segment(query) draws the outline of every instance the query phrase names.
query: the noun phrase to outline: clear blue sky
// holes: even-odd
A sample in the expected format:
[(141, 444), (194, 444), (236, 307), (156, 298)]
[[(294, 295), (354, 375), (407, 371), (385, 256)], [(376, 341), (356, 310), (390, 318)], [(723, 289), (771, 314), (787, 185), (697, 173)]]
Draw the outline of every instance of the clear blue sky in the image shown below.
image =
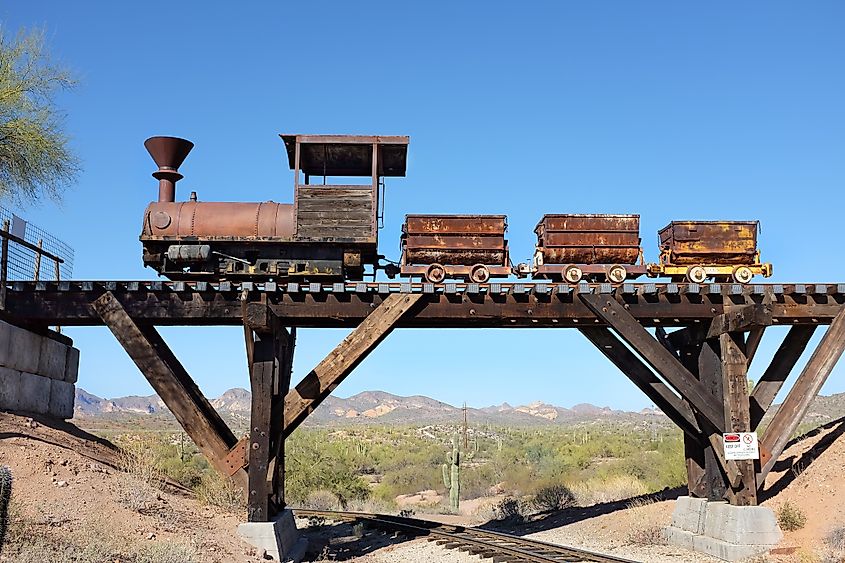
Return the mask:
[[(155, 273), (142, 267), (139, 237), (143, 207), (156, 196), (155, 169), (141, 142), (153, 134), (189, 137), (197, 145), (183, 167), (178, 197), (196, 189), (203, 200), (292, 200), (292, 180), (278, 132), (410, 134), (408, 177), (389, 181), (382, 252), (397, 258), (399, 227), (406, 212), (507, 213), (513, 260), (528, 259), (533, 249), (533, 227), (544, 212), (639, 212), (646, 259), (656, 260), (656, 230), (672, 219), (761, 219), (763, 258), (775, 264), (775, 281), (845, 282), (842, 254), (845, 175), (845, 4), (838, 2), (525, 2), (326, 2), (266, 3), (45, 1), (2, 3), (0, 14), (6, 33), (33, 26), (45, 28), (53, 54), (77, 72), (81, 86), (59, 99), (85, 171), (61, 207), (48, 203), (21, 213), (66, 240), (76, 249), (75, 277), (82, 279), (151, 279)], [(343, 397), (367, 389), (431, 396), (455, 404), (524, 403), (539, 399), (564, 406), (585, 402), (634, 410), (649, 402), (576, 332), (563, 330), (395, 331), (336, 392)], [(248, 383), (241, 330), (173, 328), (162, 332), (208, 396)], [(105, 328), (68, 329), (82, 351), (80, 385), (100, 396), (152, 393), (149, 386)], [(294, 378), (307, 372), (343, 337), (344, 331), (301, 330)], [(756, 378), (783, 333), (767, 335), (753, 374)], [(845, 367), (836, 370), (823, 391), (845, 392)]]

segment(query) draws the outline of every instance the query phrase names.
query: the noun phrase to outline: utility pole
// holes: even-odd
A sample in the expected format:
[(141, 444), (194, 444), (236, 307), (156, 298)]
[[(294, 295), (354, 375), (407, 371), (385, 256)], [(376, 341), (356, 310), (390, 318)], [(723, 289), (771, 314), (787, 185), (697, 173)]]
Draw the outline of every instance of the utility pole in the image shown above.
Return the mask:
[(467, 434), (468, 430), (467, 413), (467, 409), (466, 402), (464, 402), (463, 407), (463, 428), (464, 448), (464, 452), (468, 451), (468, 438)]

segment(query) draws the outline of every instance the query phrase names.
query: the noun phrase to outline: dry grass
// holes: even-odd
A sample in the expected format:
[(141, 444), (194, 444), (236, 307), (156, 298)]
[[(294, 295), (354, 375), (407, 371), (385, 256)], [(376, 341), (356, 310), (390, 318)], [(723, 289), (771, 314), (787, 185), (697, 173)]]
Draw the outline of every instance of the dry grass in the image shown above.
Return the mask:
[(197, 499), (202, 503), (218, 507), (231, 512), (237, 512), (242, 511), (245, 507), (245, 503), (241, 489), (235, 486), (231, 480), (222, 478), (218, 473), (212, 471), (204, 475), (200, 485), (196, 487), (195, 491)]
[(70, 533), (62, 527), (54, 527), (49, 519), (38, 517), (26, 517), (22, 506), (13, 500), (10, 510), (10, 528), (3, 551), (5, 560), (21, 563), (100, 563), (116, 561), (130, 561), (134, 563), (189, 563), (197, 560), (197, 554), (193, 547), (181, 543), (159, 542), (130, 543), (109, 533), (107, 522), (93, 523), (89, 526), (77, 529)]
[(119, 467), (123, 473), (116, 476), (114, 481), (117, 489), (118, 500), (125, 507), (137, 512), (141, 512), (150, 509), (158, 498), (160, 490), (164, 483), (164, 474), (158, 469), (153, 446), (146, 440), (138, 440), (129, 443), (121, 450), (118, 459)]
[(654, 506), (657, 502), (654, 498), (640, 497), (630, 500), (627, 505), (626, 517), (630, 518), (630, 523), (626, 540), (630, 544), (645, 547), (663, 545), (667, 544), (664, 529), (667, 522), (663, 522), (659, 511), (656, 511)]
[(606, 479), (591, 478), (583, 482), (573, 483), (570, 488), (578, 505), (583, 506), (588, 506), (601, 503), (613, 502), (643, 495), (648, 492), (646, 486), (636, 477), (625, 475), (619, 475)]
[(335, 494), (330, 491), (324, 490), (317, 490), (309, 493), (302, 506), (304, 508), (314, 510), (341, 510), (341, 504), (339, 498)]

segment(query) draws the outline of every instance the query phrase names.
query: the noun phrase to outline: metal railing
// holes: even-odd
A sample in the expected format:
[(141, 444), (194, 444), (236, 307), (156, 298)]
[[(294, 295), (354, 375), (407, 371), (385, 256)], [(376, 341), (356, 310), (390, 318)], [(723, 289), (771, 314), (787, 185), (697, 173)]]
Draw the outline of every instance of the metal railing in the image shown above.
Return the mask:
[(0, 232), (0, 310), (5, 310), (7, 289), (10, 281), (42, 280), (47, 281), (58, 281), (71, 278), (74, 253), (71, 247), (51, 234), (30, 223), (0, 205), (0, 218), (2, 225)]

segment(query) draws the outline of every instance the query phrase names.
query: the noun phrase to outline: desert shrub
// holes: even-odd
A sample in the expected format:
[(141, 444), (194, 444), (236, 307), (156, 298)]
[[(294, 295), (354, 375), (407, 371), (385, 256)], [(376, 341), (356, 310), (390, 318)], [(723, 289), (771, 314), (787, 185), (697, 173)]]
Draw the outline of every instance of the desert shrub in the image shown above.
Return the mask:
[(633, 528), (628, 532), (627, 539), (628, 543), (639, 546), (654, 546), (666, 544), (666, 538), (663, 530), (663, 526), (655, 525), (648, 525)]
[(839, 552), (845, 552), (845, 527), (839, 527), (833, 529), (825, 536), (824, 541), (828, 547)]
[(206, 504), (218, 507), (231, 512), (241, 511), (245, 506), (245, 503), (241, 489), (235, 486), (231, 480), (224, 478), (217, 473), (212, 471), (205, 474), (201, 480), (200, 484), (195, 487), (194, 491), (199, 501)]
[(136, 556), (135, 563), (190, 563), (197, 560), (197, 554), (194, 548), (180, 543), (156, 542), (155, 543), (143, 544)]
[(512, 497), (507, 497), (503, 499), (495, 506), (494, 511), (496, 519), (513, 523), (520, 523), (525, 521), (525, 507), (519, 500)]
[(647, 487), (636, 477), (622, 474), (604, 478), (590, 478), (585, 481), (573, 483), (571, 489), (579, 506), (589, 506), (594, 504), (612, 502), (639, 496), (648, 492)]
[(317, 490), (309, 493), (302, 507), (313, 510), (340, 510), (340, 502), (337, 496), (332, 493), (332, 492), (324, 490)]
[(800, 508), (788, 501), (785, 501), (779, 508), (777, 512), (777, 517), (778, 523), (783, 530), (788, 531), (794, 531), (803, 528), (807, 520), (806, 516)]
[(575, 504), (575, 496), (569, 488), (561, 484), (553, 484), (539, 489), (536, 493), (532, 501), (534, 508), (539, 511), (550, 511), (561, 510)]

